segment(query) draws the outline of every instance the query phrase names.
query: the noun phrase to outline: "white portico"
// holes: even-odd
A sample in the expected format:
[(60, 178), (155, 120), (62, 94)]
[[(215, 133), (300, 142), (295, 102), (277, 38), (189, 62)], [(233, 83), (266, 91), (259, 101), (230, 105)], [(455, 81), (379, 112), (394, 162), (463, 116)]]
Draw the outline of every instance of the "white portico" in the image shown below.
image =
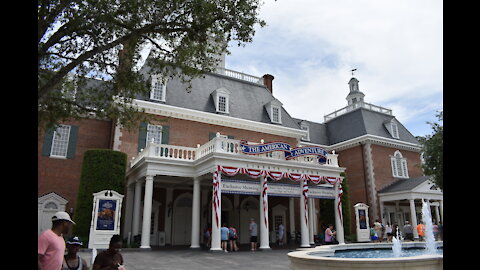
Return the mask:
[[(343, 243), (343, 225), (341, 213), (341, 180), (340, 173), (346, 169), (338, 166), (336, 153), (327, 153), (325, 164), (320, 164), (314, 155), (303, 155), (286, 159), (284, 151), (271, 151), (267, 153), (252, 155), (244, 154), (240, 140), (228, 139), (217, 132), (217, 136), (205, 144), (196, 148), (148, 143), (145, 149), (132, 159), (128, 173), (126, 215), (123, 233), (125, 237), (137, 235), (143, 232), (152, 232), (141, 236), (141, 248), (150, 248), (153, 241), (161, 242), (156, 234), (157, 230), (151, 228), (159, 225), (157, 215), (165, 215), (163, 230), (165, 241), (172, 244), (188, 244), (192, 248), (199, 248), (204, 226), (209, 223), (212, 227), (211, 244), (210, 250), (215, 251), (220, 250), (220, 231), (223, 213), (232, 224), (237, 224), (241, 239), (245, 239), (245, 224), (254, 210), (259, 232), (259, 249), (269, 249), (269, 225), (268, 200), (269, 196), (300, 197), (300, 209), (290, 209), (290, 221), (295, 212), (300, 213), (301, 247), (310, 247), (310, 236), (315, 218), (310, 217), (316, 212), (311, 210), (312, 200), (319, 198), (335, 200), (335, 216), (338, 242)], [(166, 193), (158, 195), (165, 198), (165, 213), (155, 214), (155, 201), (153, 191), (156, 186), (165, 187)], [(280, 212), (275, 217), (284, 218), (286, 223), (286, 212)], [(233, 194), (233, 200), (226, 198), (226, 194)], [(243, 178), (236, 181), (232, 177)], [(181, 229), (178, 224), (186, 224)], [(280, 207), (274, 211), (282, 211)], [(185, 241), (186, 236), (191, 241)], [(241, 196), (246, 197), (240, 201)], [(142, 197), (142, 185), (144, 190)]]

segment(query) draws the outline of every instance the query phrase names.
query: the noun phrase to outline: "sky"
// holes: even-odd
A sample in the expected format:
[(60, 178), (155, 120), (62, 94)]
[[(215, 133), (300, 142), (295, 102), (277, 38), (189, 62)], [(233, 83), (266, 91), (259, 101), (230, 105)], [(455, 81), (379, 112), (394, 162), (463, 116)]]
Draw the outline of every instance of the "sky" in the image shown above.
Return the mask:
[(258, 16), (268, 24), (262, 28), (258, 26), (252, 42), (240, 48), (233, 41), (229, 48), (231, 54), (226, 56), (226, 68), (260, 77), (267, 73), (273, 75), (273, 95), (282, 102), (284, 107), (292, 117), (323, 123), (325, 115), (347, 106), (346, 97), (349, 93), (348, 82), (352, 76), (351, 70), (357, 68), (353, 76), (359, 80), (359, 88), (365, 95), (365, 102), (391, 109), (395, 117), (415, 136), (424, 136), (432, 133), (432, 128), (427, 122), (438, 122), (435, 114), (443, 109), (443, 3), (439, 0), (375, 0), (277, 0), (264, 0)]

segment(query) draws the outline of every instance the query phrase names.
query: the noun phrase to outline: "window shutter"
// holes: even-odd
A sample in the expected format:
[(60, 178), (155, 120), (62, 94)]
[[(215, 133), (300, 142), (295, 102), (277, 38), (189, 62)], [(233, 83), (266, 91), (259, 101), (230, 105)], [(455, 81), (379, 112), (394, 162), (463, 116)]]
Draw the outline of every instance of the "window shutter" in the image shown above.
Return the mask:
[(76, 148), (77, 139), (78, 131), (79, 126), (72, 126), (74, 125), (70, 126), (70, 132), (68, 145), (67, 152), (67, 158), (71, 159), (75, 158)]
[(141, 122), (140, 125), (139, 129), (138, 146), (138, 150), (136, 151), (140, 152), (140, 150), (145, 148), (146, 144), (147, 128), (147, 123), (145, 122)]
[(54, 130), (55, 129), (51, 128), (45, 131), (44, 140), (42, 148), (42, 156), (50, 156), (52, 143), (53, 140)]
[(162, 126), (162, 132), (161, 143), (164, 144), (169, 144), (169, 126)]

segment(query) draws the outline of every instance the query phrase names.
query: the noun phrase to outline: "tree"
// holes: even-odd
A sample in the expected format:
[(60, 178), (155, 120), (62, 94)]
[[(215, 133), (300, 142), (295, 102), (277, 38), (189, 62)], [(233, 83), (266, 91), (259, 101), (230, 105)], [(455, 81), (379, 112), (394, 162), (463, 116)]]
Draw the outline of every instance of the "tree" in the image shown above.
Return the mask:
[[(435, 123), (427, 122), (433, 128), (433, 133), (424, 137), (418, 137), (418, 140), (422, 143), (423, 147), (422, 152), (424, 163), (423, 161), (422, 167), (425, 175), (429, 175), (433, 176), (433, 181), (439, 188), (443, 190), (443, 126), (439, 123)], [(443, 111), (441, 111), (436, 115), (439, 122), (443, 121)]]
[[(137, 66), (141, 51), (151, 46), (150, 55), (152, 72), (159, 73), (173, 77), (176, 73), (185, 82), (213, 70), (219, 60), (218, 55), (228, 53), (227, 44), (231, 41), (236, 41), (239, 46), (251, 41), (255, 32), (254, 25), (259, 24), (262, 28), (266, 23), (258, 18), (259, 0), (175, 0), (165, 1), (143, 0), (39, 0), (37, 5), (38, 17), (38, 127), (52, 127), (60, 121), (72, 118), (79, 119), (91, 112), (101, 118), (117, 119), (128, 128), (130, 120), (138, 116), (135, 109), (127, 106), (136, 95), (148, 93), (148, 89), (145, 76), (139, 73)], [(103, 78), (104, 82), (99, 85), (87, 77)]]

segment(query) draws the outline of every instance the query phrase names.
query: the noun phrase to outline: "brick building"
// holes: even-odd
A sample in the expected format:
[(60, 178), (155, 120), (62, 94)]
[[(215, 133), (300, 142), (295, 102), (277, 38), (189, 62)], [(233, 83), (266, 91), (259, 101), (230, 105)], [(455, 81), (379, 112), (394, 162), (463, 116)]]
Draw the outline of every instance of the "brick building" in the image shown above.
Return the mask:
[[(413, 135), (394, 117), (391, 110), (364, 102), (356, 77), (349, 81), (348, 106), (326, 116), (323, 124), (291, 117), (274, 95), (272, 74), (257, 77), (219, 67), (216, 72), (193, 80), (191, 92), (186, 91), (187, 86), (178, 79), (167, 79), (158, 74), (150, 74), (148, 63), (141, 70), (150, 80), (152, 90), (149, 96), (137, 97), (135, 104), (156, 118), (152, 123), (141, 123), (137, 130), (129, 131), (113, 122), (94, 118), (65, 122), (59, 129), (40, 134), (38, 140), (38, 156), (39, 232), (49, 227), (49, 217), (61, 208), (74, 213), (83, 155), (86, 150), (96, 148), (113, 149), (126, 153), (129, 161), (125, 183), (122, 234), (127, 238), (148, 230), (151, 234), (142, 234), (141, 248), (160, 245), (189, 245), (196, 249), (202, 241), (203, 229), (213, 226), (212, 251), (219, 248), (218, 230), (221, 222), (236, 226), (240, 236), (239, 243), (248, 243), (248, 221), (253, 217), (259, 224), (260, 248), (268, 250), (270, 241), (274, 243), (279, 224), (283, 224), (290, 236), (296, 231), (301, 231), (301, 246), (309, 246), (320, 231), (319, 200), (329, 199), (338, 201), (340, 173), (345, 171), (349, 180), (351, 210), (358, 201), (370, 205), (370, 219), (401, 223), (412, 218), (407, 211), (418, 207), (420, 198), (432, 200), (432, 205), (443, 208), (441, 192), (435, 189), (423, 190), (420, 197), (411, 197), (413, 191), (428, 182), (428, 177), (423, 177), (420, 167), (420, 145)], [(306, 151), (324, 149), (323, 154), (313, 153), (287, 158), (282, 150), (245, 154), (246, 149), (255, 145), (285, 146)], [(341, 212), (335, 208), (335, 227), (343, 235)], [(355, 213), (351, 211), (353, 234), (355, 226)], [(262, 193), (264, 182), (268, 183), (268, 192)], [(303, 188), (308, 188), (308, 198), (302, 195)], [(212, 190), (212, 179), (220, 185)], [(401, 189), (405, 197), (395, 197)]]

